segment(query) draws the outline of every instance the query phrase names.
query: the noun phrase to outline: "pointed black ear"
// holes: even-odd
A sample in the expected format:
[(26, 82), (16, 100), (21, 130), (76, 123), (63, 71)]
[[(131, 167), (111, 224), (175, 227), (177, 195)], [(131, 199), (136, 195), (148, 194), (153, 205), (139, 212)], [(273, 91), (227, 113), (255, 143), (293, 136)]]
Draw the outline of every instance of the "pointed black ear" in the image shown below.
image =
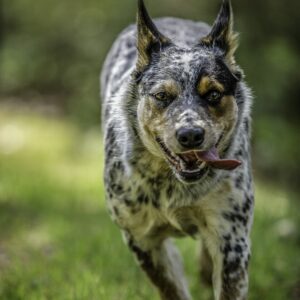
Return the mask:
[(137, 47), (138, 53), (137, 70), (142, 71), (150, 62), (151, 56), (154, 51), (158, 52), (165, 46), (171, 44), (170, 40), (161, 34), (151, 19), (147, 11), (143, 0), (138, 0), (137, 26)]
[(222, 6), (209, 34), (209, 35), (202, 39), (201, 43), (206, 45), (219, 48), (225, 55), (228, 59), (232, 59), (235, 51), (238, 46), (238, 38), (237, 40), (238, 35), (233, 31), (233, 17), (231, 5), (230, 0), (223, 0)]

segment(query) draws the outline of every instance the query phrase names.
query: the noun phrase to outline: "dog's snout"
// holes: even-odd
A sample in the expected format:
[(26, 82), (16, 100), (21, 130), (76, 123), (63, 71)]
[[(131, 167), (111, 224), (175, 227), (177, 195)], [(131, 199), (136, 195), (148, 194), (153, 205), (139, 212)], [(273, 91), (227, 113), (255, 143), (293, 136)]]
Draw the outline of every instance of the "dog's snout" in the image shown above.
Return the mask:
[(191, 149), (199, 147), (202, 143), (204, 139), (205, 130), (204, 129), (200, 127), (186, 128), (185, 127), (177, 130), (176, 135), (176, 137), (180, 145), (187, 149)]

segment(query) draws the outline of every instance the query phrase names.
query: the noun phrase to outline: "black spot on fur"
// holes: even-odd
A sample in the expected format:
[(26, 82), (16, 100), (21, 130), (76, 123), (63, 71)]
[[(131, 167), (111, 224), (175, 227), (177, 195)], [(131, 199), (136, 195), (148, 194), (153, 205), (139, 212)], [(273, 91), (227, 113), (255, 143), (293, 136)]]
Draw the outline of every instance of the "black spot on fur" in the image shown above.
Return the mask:
[(137, 197), (137, 201), (141, 204), (144, 204), (142, 203), (147, 204), (148, 202), (148, 197), (146, 195), (142, 194), (141, 194)]
[(223, 218), (234, 223), (239, 222), (240, 222), (244, 225), (248, 224), (247, 223), (247, 218), (238, 213), (228, 212), (226, 212), (222, 214)]
[(188, 235), (195, 236), (198, 232), (198, 226), (193, 224), (191, 224), (189, 225), (184, 227), (183, 231), (184, 229), (184, 233), (185, 231)]
[(244, 122), (245, 129), (248, 134), (249, 131), (249, 120), (247, 119), (245, 119)]
[(117, 207), (115, 206), (113, 206), (113, 210), (116, 216), (119, 216), (119, 211)]
[(243, 188), (242, 187), (242, 182), (243, 184), (244, 177), (243, 173), (240, 173), (236, 179), (235, 182), (235, 186), (239, 189)]
[(124, 191), (121, 185), (116, 184), (112, 184), (111, 187), (112, 191), (117, 195), (119, 195), (123, 193), (124, 193)]
[(233, 208), (235, 212), (239, 212), (240, 209), (238, 205), (236, 203), (233, 207)]
[(240, 253), (242, 252), (242, 248), (241, 245), (237, 244), (236, 246), (235, 244), (234, 251)]
[(238, 256), (235, 260), (231, 261), (229, 261), (225, 260), (224, 263), (225, 267), (224, 265), (224, 273), (228, 275), (235, 272), (241, 267), (240, 262), (241, 264), (241, 261), (239, 257)]
[(126, 198), (123, 199), (123, 200), (127, 207), (128, 206), (129, 207), (133, 205), (133, 203), (129, 200)]
[(173, 188), (171, 184), (170, 183), (167, 189), (167, 197), (170, 198), (172, 197), (173, 192)]
[(228, 243), (226, 243), (224, 249), (223, 247), (223, 252), (225, 255), (226, 257), (230, 251), (232, 251), (231, 245)]
[(231, 235), (229, 234), (225, 235), (222, 237), (227, 241), (231, 240)]

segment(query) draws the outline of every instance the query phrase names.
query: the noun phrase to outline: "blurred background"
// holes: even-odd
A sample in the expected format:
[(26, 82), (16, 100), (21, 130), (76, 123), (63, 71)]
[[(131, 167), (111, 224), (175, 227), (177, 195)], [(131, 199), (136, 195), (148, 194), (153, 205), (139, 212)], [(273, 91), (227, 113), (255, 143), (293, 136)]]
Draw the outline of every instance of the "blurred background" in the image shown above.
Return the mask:
[[(123, 245), (117, 228), (110, 222), (105, 209), (102, 179), (102, 150), (100, 124), (99, 75), (104, 58), (117, 35), (124, 27), (135, 21), (136, 1), (128, 0), (14, 0), (2, 0), (0, 16), (0, 93), (0, 299), (158, 299), (156, 294), (135, 265), (129, 252)], [(253, 155), (257, 205), (253, 234), (253, 257), (250, 271), (251, 277), (250, 299), (300, 299), (300, 204), (299, 200), (300, 156), (299, 114), (300, 74), (300, 60), (299, 1), (261, 0), (243, 1), (232, 0), (235, 16), (235, 28), (241, 34), (237, 60), (244, 70), (255, 97), (253, 112)], [(147, 5), (152, 16), (174, 16), (213, 23), (220, 5), (220, 0), (148, 0)], [(186, 260), (186, 267), (192, 291), (197, 300), (201, 293), (204, 299), (211, 299), (211, 293), (198, 284), (195, 243), (186, 239), (177, 242)]]

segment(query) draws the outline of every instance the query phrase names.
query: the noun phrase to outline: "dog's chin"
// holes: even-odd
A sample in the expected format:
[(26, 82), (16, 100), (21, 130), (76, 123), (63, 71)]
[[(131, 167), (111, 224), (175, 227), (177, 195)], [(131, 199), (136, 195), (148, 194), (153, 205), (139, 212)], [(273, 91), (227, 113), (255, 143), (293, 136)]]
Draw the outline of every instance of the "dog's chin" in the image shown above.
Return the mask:
[(184, 153), (177, 154), (173, 152), (158, 138), (157, 141), (161, 148), (167, 161), (175, 176), (178, 180), (184, 183), (190, 184), (194, 183), (198, 183), (203, 180), (206, 176), (208, 172), (209, 167), (206, 162), (200, 161), (194, 156), (193, 151)]
[(184, 183), (190, 184), (197, 183), (201, 182), (206, 176), (208, 172), (208, 168), (206, 165), (204, 168), (196, 170), (191, 171), (187, 170), (179, 170), (181, 171), (174, 170), (174, 167), (172, 167), (173, 170), (175, 175), (178, 180)]

